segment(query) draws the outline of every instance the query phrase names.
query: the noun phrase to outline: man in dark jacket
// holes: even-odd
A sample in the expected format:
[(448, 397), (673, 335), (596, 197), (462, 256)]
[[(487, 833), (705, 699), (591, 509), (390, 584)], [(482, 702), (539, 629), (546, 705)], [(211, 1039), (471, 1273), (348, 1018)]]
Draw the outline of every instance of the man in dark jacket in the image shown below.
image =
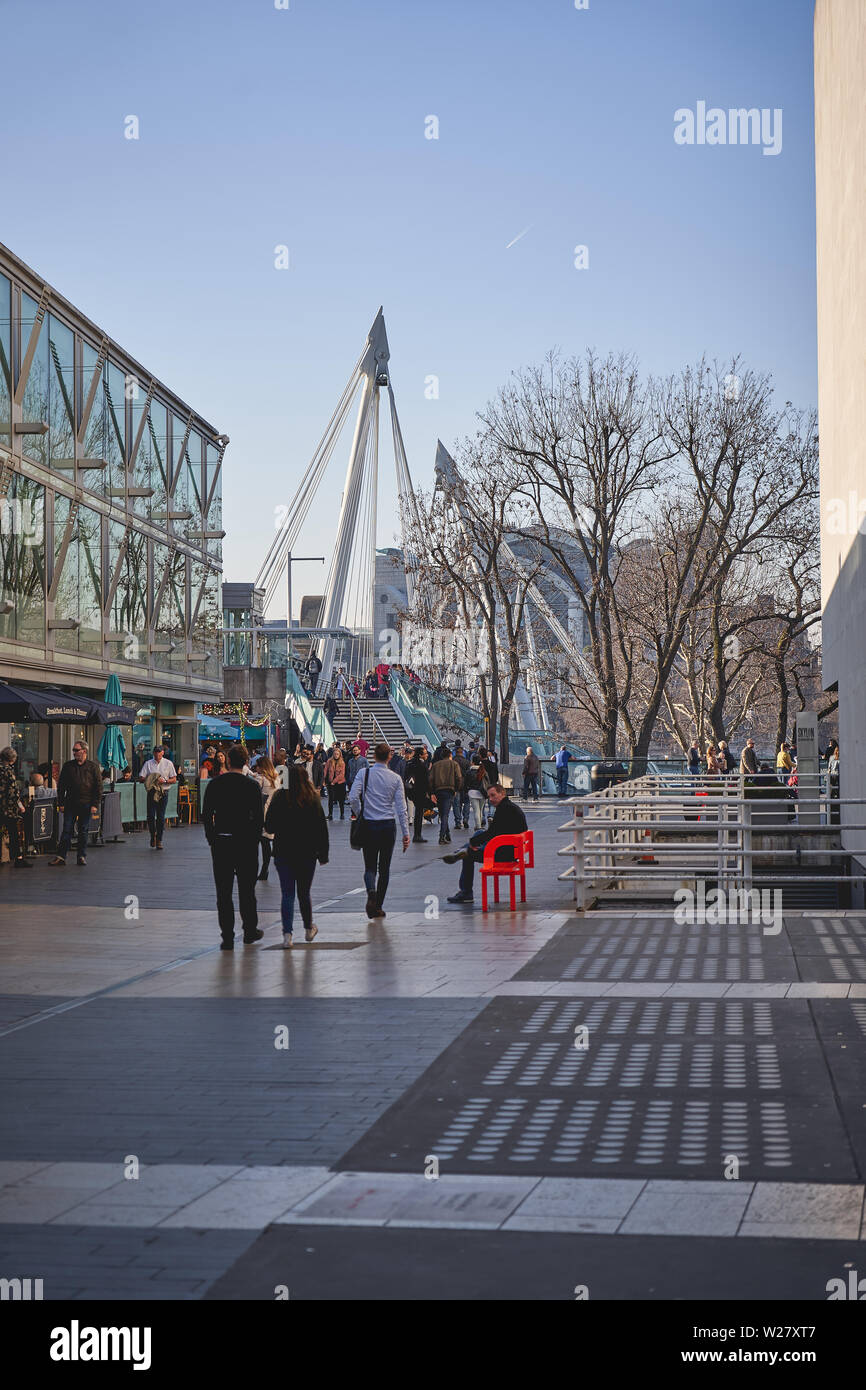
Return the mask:
[(244, 944), (252, 944), (262, 938), (263, 932), (258, 929), (255, 886), (258, 870), (258, 846), (263, 828), (263, 801), (261, 788), (255, 777), (243, 775), (249, 754), (241, 745), (233, 745), (228, 752), (228, 773), (208, 781), (202, 810), (201, 819), (212, 855), (222, 950), (233, 950), (235, 917), (233, 898), (233, 884), (236, 876)]
[[(496, 836), (521, 834), (527, 830), (527, 822), (523, 810), (508, 798), (505, 790), (500, 784), (496, 783), (489, 787), (488, 800), (494, 811), (487, 830), (475, 833), (463, 851), (443, 856), (445, 863), (462, 862), (458, 893), (448, 898), (449, 903), (473, 904), (474, 865), (483, 861), (485, 844)], [(514, 847), (504, 846), (494, 852), (496, 860), (502, 862), (512, 862), (514, 858)]]
[(461, 741), (457, 739), (454, 750), (454, 760), (461, 773), (461, 789), (454, 799), (454, 823), (455, 829), (459, 829), (462, 821), (463, 828), (469, 828), (469, 801), (467, 781), (467, 775), (471, 766), (470, 759), (465, 755)]
[(429, 782), (430, 766), (426, 747), (421, 746), (415, 752), (412, 758), (407, 764), (404, 776), (404, 783), (407, 799), (412, 801), (414, 810), (414, 828), (413, 843), (426, 843), (421, 834), (424, 812), (429, 794)]
[(459, 767), (452, 757), (450, 749), (444, 744), (444, 754), (439, 760), (434, 759), (430, 774), (430, 788), (435, 798), (439, 813), (440, 824), (439, 843), (451, 843), (449, 820), (453, 799), (460, 794), (463, 779)]
[(77, 822), (77, 862), (80, 867), (86, 864), (87, 837), (91, 816), (98, 814), (102, 788), (102, 775), (99, 766), (87, 756), (87, 744), (78, 739), (73, 746), (73, 758), (64, 764), (58, 781), (57, 802), (58, 812), (63, 814), (63, 828), (56, 857), (50, 861), (50, 866), (65, 866), (66, 856), (70, 848), (74, 830)]
[(540, 761), (532, 746), (527, 746), (526, 753), (523, 765), (523, 793), (524, 799), (528, 800), (531, 794), (537, 803), (539, 794)]
[(316, 654), (312, 653), (308, 658), (304, 667), (305, 673), (307, 677), (309, 693), (313, 697), (316, 693), (316, 689), (318, 681), (322, 668), (322, 664)]

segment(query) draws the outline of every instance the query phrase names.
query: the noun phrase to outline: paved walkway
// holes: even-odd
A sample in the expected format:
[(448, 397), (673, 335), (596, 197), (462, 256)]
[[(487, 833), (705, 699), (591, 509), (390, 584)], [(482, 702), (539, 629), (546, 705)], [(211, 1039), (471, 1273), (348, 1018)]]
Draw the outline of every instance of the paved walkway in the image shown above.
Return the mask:
[[(142, 834), (90, 853), (87, 868), (0, 870), (2, 1137), (0, 1141), (0, 1275), (43, 1278), (46, 1298), (272, 1298), (278, 1282), (302, 1297), (569, 1297), (579, 1278), (603, 1297), (826, 1298), (825, 1284), (861, 1259), (866, 1158), (866, 916), (787, 916), (777, 937), (755, 928), (687, 927), (660, 912), (571, 916), (569, 889), (556, 881), (564, 807), (530, 813), (537, 853), (525, 910), (486, 913), (447, 904), (457, 873), (441, 864), (435, 839), (396, 858), (385, 920), (370, 926), (361, 912), (360, 857), (348, 848), (348, 823), (332, 825), (332, 862), (317, 873), (313, 896), (320, 933), (315, 943), (280, 950), (279, 887), (274, 879), (258, 887), (263, 942), (220, 953), (207, 847), (197, 826), (171, 832), (159, 857)], [(628, 1249), (629, 1278), (615, 1276)]]

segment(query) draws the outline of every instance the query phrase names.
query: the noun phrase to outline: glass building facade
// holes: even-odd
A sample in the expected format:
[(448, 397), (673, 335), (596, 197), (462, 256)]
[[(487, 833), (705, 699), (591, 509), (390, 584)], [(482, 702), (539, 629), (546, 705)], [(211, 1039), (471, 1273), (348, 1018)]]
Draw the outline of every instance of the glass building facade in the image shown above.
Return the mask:
[(102, 695), (108, 675), (115, 672), (126, 695), (180, 717), (192, 717), (197, 702), (222, 698), (221, 467), (227, 440), (7, 250), (0, 245), (0, 678), (26, 685), (51, 684)]

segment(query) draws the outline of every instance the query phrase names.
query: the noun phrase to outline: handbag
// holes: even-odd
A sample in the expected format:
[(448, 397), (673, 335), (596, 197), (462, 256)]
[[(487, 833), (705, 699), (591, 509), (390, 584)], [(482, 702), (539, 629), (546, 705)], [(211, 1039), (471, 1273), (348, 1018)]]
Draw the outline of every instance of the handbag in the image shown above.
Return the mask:
[(365, 773), (363, 787), (360, 797), (360, 810), (358, 815), (350, 825), (350, 846), (356, 850), (364, 849), (365, 835), (364, 806), (364, 791), (366, 791), (369, 774), (369, 765)]

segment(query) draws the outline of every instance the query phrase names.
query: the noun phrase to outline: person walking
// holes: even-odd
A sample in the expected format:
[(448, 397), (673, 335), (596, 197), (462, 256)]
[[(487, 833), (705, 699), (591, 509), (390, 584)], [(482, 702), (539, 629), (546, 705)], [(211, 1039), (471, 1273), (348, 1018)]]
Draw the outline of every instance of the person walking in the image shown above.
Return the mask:
[(462, 741), (456, 740), (454, 751), (454, 760), (460, 770), (461, 776), (461, 785), (459, 793), (454, 799), (454, 829), (469, 828), (469, 803), (467, 777), (471, 763), (463, 750)]
[(252, 944), (264, 937), (258, 923), (255, 887), (258, 864), (258, 846), (263, 830), (263, 801), (261, 788), (255, 779), (244, 775), (248, 754), (242, 745), (231, 746), (228, 755), (229, 770), (224, 776), (208, 780), (201, 816), (202, 827), (211, 850), (222, 950), (233, 950), (235, 918), (233, 889), (236, 878), (244, 945)]
[(7, 746), (0, 751), (0, 831), (5, 829), (8, 835), (10, 860), (16, 868), (33, 868), (32, 863), (26, 857), (19, 836), (19, 822), (25, 811), (14, 770), (18, 755), (14, 748)]
[(289, 779), (288, 762), (288, 756), (286, 750), (281, 748), (277, 751), (274, 761), (275, 772), (279, 786), (282, 790), (287, 788)]
[(437, 806), (439, 814), (439, 844), (451, 843), (449, 819), (454, 798), (462, 789), (462, 779), (459, 767), (454, 761), (450, 748), (444, 743), (442, 757), (434, 761), (430, 773), (430, 789)]
[(323, 703), (323, 711), (325, 715), (332, 727), (339, 714), (339, 707), (330, 690)]
[(322, 670), (322, 664), (315, 652), (311, 652), (304, 665), (304, 671), (307, 678), (308, 687), (308, 691), (311, 696), (315, 696), (319, 676)]
[(158, 744), (153, 751), (153, 755), (142, 767), (138, 778), (145, 784), (147, 791), (147, 821), (151, 838), (151, 847), (161, 851), (166, 812), (168, 787), (177, 782), (177, 773), (172, 761), (164, 756), (165, 750), (163, 744)]
[(351, 755), (346, 761), (346, 774), (347, 786), (351, 788), (357, 775), (358, 771), (367, 766), (367, 758), (361, 754), (360, 747), (357, 742), (353, 744)]
[(568, 777), (568, 764), (571, 759), (571, 754), (564, 743), (557, 752), (555, 756), (555, 762), (557, 786), (557, 791), (559, 795), (563, 797), (567, 795)]
[(321, 794), (324, 784), (324, 779), (325, 767), (327, 760), (327, 753), (324, 747), (323, 743), (319, 742), (313, 752), (310, 773), (313, 784)]
[(713, 744), (708, 744), (706, 752), (706, 770), (707, 776), (712, 776), (717, 777), (720, 773), (720, 767), (716, 749)]
[(540, 760), (531, 747), (527, 747), (523, 767), (523, 799), (528, 800), (531, 794), (534, 801), (537, 802), (539, 798), (539, 792)]
[(367, 891), (366, 912), (369, 920), (386, 916), (383, 906), (390, 877), (390, 864), (399, 827), (404, 854), (410, 842), (407, 808), (403, 781), (386, 766), (391, 752), (387, 743), (376, 744), (373, 765), (359, 772), (351, 788), (350, 803), (357, 816), (363, 816), (363, 832), (364, 880)]
[(73, 746), (73, 758), (64, 764), (58, 781), (57, 798), (58, 813), (63, 815), (63, 829), (55, 858), (50, 861), (50, 867), (65, 866), (66, 856), (70, 849), (74, 830), (77, 826), (77, 862), (80, 867), (86, 864), (87, 836), (91, 817), (98, 814), (102, 788), (102, 778), (99, 766), (88, 757), (87, 743), (77, 739)]
[(790, 746), (787, 742), (783, 741), (778, 752), (776, 760), (776, 768), (778, 780), (784, 785), (787, 785), (788, 779), (794, 770), (794, 766), (790, 751)]
[(696, 778), (700, 775), (701, 767), (701, 758), (699, 746), (696, 740), (693, 740), (687, 752), (687, 759), (688, 771), (691, 776)]
[(738, 764), (738, 760), (736, 756), (729, 746), (727, 740), (720, 740), (718, 747), (719, 749), (719, 761), (721, 770), (727, 774), (731, 774), (736, 771)]
[(477, 753), (472, 756), (466, 782), (468, 799), (472, 814), (475, 831), (481, 831), (483, 824), (483, 809), (490, 784), (480, 757)]
[(406, 759), (400, 751), (395, 749), (392, 753), (388, 763), (389, 769), (393, 771), (403, 779), (406, 767)]
[(752, 776), (757, 775), (759, 768), (754, 739), (748, 739), (740, 758), (739, 767), (740, 774), (743, 776)]
[(407, 766), (404, 776), (405, 793), (413, 805), (413, 814), (414, 828), (413, 843), (426, 843), (422, 836), (424, 812), (429, 798), (430, 786), (429, 782), (430, 766), (426, 747), (422, 745), (414, 753)]
[(288, 786), (277, 790), (269, 802), (265, 818), (265, 831), (273, 837), (273, 856), (281, 886), (281, 917), (284, 948), (292, 948), (294, 911), (296, 896), (307, 942), (312, 942), (318, 933), (318, 928), (312, 919), (311, 890), (316, 864), (327, 864), (329, 857), (329, 835), (321, 799), (316, 793), (311, 781), (300, 767), (293, 765), (288, 770)]
[(345, 819), (345, 806), (347, 787), (347, 773), (346, 764), (339, 745), (335, 745), (325, 767), (324, 777), (327, 790), (329, 807), (327, 820), (332, 820), (334, 804), (338, 804), (340, 811), (340, 819)]
[[(527, 831), (527, 822), (523, 810), (507, 797), (506, 791), (499, 783), (489, 786), (488, 799), (494, 810), (487, 830), (474, 833), (463, 850), (443, 857), (445, 863), (452, 864), (462, 862), (458, 893), (448, 898), (449, 902), (459, 904), (473, 904), (474, 865), (483, 861), (484, 847), (489, 840), (501, 835), (517, 835)], [(495, 851), (496, 862), (514, 862), (514, 846), (505, 845)]]
[(840, 824), (840, 752), (838, 743), (834, 740), (828, 751), (828, 779), (830, 802), (830, 809), (829, 824)]
[[(254, 777), (261, 787), (263, 802), (263, 816), (266, 816), (268, 805), (272, 796), (279, 790), (281, 785), (276, 769), (270, 759), (265, 755), (261, 755), (257, 761)], [(269, 866), (272, 855), (272, 838), (264, 830), (261, 838), (262, 864), (257, 881), (267, 881)]]

